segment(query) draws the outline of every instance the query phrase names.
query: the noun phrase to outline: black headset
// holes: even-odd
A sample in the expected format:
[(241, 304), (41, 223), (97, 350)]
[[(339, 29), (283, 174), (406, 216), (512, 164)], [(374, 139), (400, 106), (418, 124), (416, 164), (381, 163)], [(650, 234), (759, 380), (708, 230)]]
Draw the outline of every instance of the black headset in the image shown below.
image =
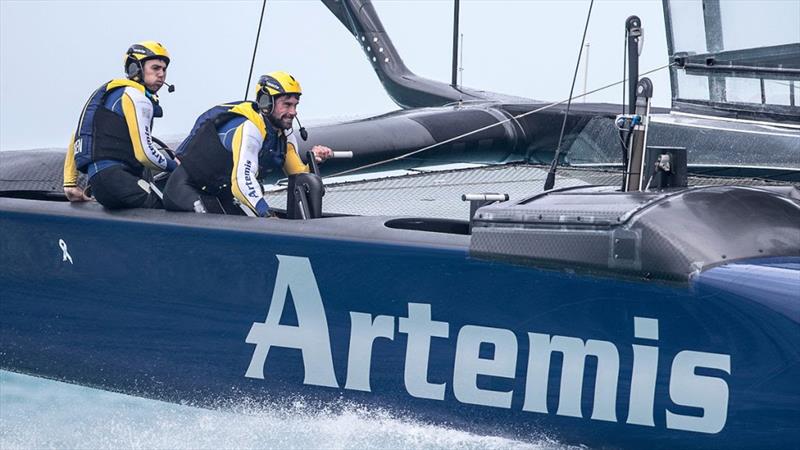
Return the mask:
[(267, 114), (271, 113), (274, 105), (274, 101), (271, 95), (267, 92), (263, 92), (264, 90), (262, 87), (261, 95), (258, 96), (257, 101), (258, 106), (261, 110), (266, 112)]
[(134, 80), (137, 78), (140, 78), (143, 72), (143, 68), (141, 62), (136, 60), (127, 65), (126, 72), (127, 78)]

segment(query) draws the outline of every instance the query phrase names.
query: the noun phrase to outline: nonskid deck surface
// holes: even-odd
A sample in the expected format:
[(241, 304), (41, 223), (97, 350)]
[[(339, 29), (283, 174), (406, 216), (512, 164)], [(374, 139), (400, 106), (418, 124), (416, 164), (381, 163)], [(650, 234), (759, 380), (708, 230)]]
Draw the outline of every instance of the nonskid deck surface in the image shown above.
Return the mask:
[[(459, 164), (426, 167), (375, 174), (325, 179), (326, 191), (323, 203), (323, 211), (327, 214), (399, 216), (409, 216), (464, 220), (469, 220), (470, 203), (462, 201), (461, 196), (468, 193), (495, 193), (508, 194), (511, 200), (520, 200), (543, 192), (549, 166), (516, 163), (497, 165)], [(558, 169), (555, 188), (595, 185), (612, 186), (621, 185), (622, 171), (616, 169), (563, 167)], [(789, 185), (790, 183), (776, 182), (760, 179), (689, 176), (689, 186), (712, 185)], [(271, 190), (268, 185), (267, 200), (272, 207), (284, 209), (286, 205), (286, 189)]]

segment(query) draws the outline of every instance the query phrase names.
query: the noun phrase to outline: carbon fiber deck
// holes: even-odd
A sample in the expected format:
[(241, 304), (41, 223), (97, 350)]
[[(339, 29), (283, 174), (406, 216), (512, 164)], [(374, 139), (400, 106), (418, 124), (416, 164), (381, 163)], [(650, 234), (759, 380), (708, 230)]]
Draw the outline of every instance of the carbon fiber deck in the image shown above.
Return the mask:
[[(63, 168), (65, 151), (61, 149), (53, 150), (31, 151), (0, 151), (0, 192), (18, 191), (63, 192)], [(80, 176), (78, 181), (81, 188), (86, 186), (86, 176)]]

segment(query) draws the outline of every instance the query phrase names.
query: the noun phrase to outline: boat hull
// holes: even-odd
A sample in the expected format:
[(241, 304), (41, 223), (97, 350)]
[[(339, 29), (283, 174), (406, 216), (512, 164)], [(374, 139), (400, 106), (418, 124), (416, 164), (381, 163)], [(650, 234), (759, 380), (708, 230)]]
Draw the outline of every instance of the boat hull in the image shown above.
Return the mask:
[(485, 261), (468, 256), (469, 236), (385, 228), (381, 218), (340, 218), (293, 222), (133, 211), (110, 214), (91, 204), (82, 206), (0, 198), (0, 298), (0, 342), (4, 369), (142, 396), (214, 407), (246, 401), (285, 401), (301, 398), (322, 404), (361, 403), (409, 413), (418, 418), (478, 431), (532, 439), (544, 436), (593, 446), (732, 447), (794, 446), (800, 436), (800, 347), (800, 258), (786, 258), (738, 262), (705, 271), (686, 283), (661, 283)]

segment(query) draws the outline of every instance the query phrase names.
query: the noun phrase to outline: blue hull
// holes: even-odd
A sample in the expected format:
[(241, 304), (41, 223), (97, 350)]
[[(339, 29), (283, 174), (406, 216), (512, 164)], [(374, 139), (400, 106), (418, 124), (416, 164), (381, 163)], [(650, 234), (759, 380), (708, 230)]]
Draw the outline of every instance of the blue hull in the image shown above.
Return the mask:
[[(75, 216), (75, 206), (0, 198), (0, 299), (0, 362), (4, 369), (149, 397), (212, 406), (249, 399), (283, 399), (300, 396), (326, 402), (344, 400), (388, 407), (420, 418), (481, 432), (534, 438), (546, 434), (568, 443), (628, 447), (793, 447), (800, 439), (800, 257), (732, 263), (702, 272), (689, 283), (658, 283), (483, 261), (468, 256), (468, 237), (406, 230), (404, 239), (372, 239), (368, 222), (357, 233), (324, 240), (316, 237), (327, 227), (359, 218), (324, 219), (300, 224), (232, 217), (213, 218), (148, 211), (113, 214), (87, 208)], [(550, 345), (551, 358), (539, 345)]]

